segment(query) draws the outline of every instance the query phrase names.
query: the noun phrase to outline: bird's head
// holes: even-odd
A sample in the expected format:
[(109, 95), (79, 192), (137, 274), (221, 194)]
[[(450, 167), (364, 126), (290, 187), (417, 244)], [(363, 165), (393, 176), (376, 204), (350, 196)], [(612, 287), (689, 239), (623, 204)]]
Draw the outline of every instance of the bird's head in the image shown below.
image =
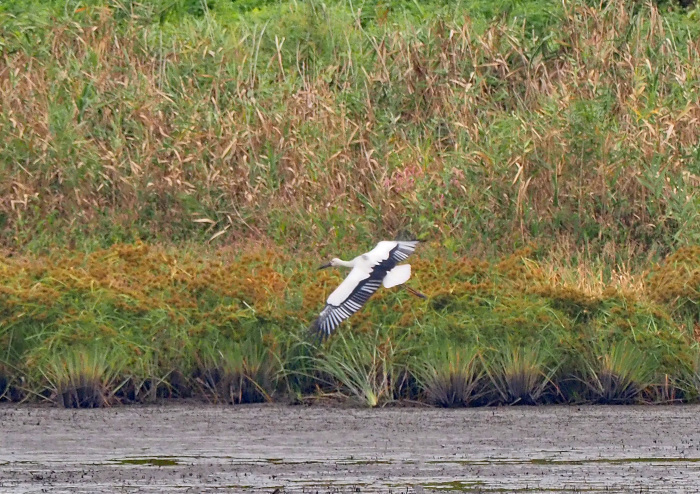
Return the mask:
[(330, 267), (336, 267), (340, 265), (340, 259), (338, 258), (334, 258), (329, 261), (329, 262), (324, 264), (318, 268), (319, 270), (324, 269)]

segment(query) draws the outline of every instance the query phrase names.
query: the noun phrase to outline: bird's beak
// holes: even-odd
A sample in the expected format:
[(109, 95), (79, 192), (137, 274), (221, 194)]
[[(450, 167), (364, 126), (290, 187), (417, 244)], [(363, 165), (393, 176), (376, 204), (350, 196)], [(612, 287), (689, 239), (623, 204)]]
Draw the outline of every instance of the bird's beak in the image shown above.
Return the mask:
[(329, 262), (327, 263), (326, 263), (320, 266), (318, 269), (319, 270), (331, 267), (331, 263)]

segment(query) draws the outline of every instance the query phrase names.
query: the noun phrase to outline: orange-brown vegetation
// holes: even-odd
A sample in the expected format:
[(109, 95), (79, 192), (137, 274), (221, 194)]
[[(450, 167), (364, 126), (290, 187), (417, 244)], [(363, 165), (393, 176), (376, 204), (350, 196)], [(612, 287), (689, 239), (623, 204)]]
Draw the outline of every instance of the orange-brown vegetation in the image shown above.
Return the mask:
[[(73, 362), (93, 362), (84, 355), (95, 345), (116, 359), (108, 364), (131, 376), (128, 383), (161, 381), (168, 391), (164, 395), (181, 394), (191, 372), (197, 388), (226, 400), (241, 401), (242, 385), (262, 380), (267, 386), (299, 365), (297, 346), (306, 340), (309, 325), (340, 278), (338, 273), (315, 270), (316, 262), (302, 262), (274, 248), (242, 252), (196, 253), (140, 243), (122, 244), (89, 253), (70, 252), (0, 258), (0, 316), (3, 322), (0, 343), (6, 349), (4, 375), (12, 375), (38, 394), (45, 385), (46, 366), (64, 368), (53, 361), (70, 354)], [(691, 367), (696, 350), (694, 328), (687, 325), (688, 307), (698, 303), (697, 291), (683, 290), (683, 306), (677, 296), (662, 298), (657, 295), (660, 286), (684, 286), (695, 252), (692, 248), (675, 254), (652, 272), (645, 291), (633, 293), (617, 290), (587, 291), (546, 275), (546, 267), (526, 250), (494, 262), (415, 255), (413, 284), (430, 296), (426, 303), (400, 289), (380, 290), (365, 307), (337, 330), (360, 339), (378, 338), (377, 352), (387, 345), (395, 355), (416, 354), (435, 343), (478, 348), (486, 355), (511, 355), (504, 344), (519, 348), (541, 348), (538, 359), (566, 374), (585, 364), (585, 356), (626, 341), (653, 356), (653, 368), (667, 375)], [(268, 400), (275, 390), (267, 388), (261, 396)], [(167, 379), (175, 374), (179, 382), (176, 386)], [(240, 349), (249, 348), (255, 359)], [(249, 384), (246, 392), (257, 393)]]

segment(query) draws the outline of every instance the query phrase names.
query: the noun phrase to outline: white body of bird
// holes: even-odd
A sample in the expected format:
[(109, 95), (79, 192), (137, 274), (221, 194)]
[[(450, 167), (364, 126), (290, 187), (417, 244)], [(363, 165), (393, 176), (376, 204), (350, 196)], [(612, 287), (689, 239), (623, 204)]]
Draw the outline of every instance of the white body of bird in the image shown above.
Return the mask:
[[(320, 314), (316, 324), (318, 331), (325, 336), (329, 336), (341, 322), (360, 309), (373, 293), (382, 285), (388, 288), (403, 284), (411, 277), (411, 268), (409, 264), (397, 265), (407, 259), (414, 251), (418, 241), (380, 241), (374, 249), (349, 261), (345, 261), (335, 258), (321, 268), (334, 266), (353, 268), (345, 279), (328, 298), (326, 306)], [(421, 293), (411, 291), (417, 295), (424, 297)]]

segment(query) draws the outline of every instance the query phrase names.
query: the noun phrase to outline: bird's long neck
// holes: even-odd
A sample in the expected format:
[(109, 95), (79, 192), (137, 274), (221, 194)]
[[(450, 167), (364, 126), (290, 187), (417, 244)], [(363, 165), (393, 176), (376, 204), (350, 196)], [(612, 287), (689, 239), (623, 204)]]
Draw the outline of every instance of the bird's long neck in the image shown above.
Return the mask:
[(352, 268), (355, 266), (355, 260), (347, 261), (341, 260), (339, 259), (336, 264), (339, 266), (343, 267)]

